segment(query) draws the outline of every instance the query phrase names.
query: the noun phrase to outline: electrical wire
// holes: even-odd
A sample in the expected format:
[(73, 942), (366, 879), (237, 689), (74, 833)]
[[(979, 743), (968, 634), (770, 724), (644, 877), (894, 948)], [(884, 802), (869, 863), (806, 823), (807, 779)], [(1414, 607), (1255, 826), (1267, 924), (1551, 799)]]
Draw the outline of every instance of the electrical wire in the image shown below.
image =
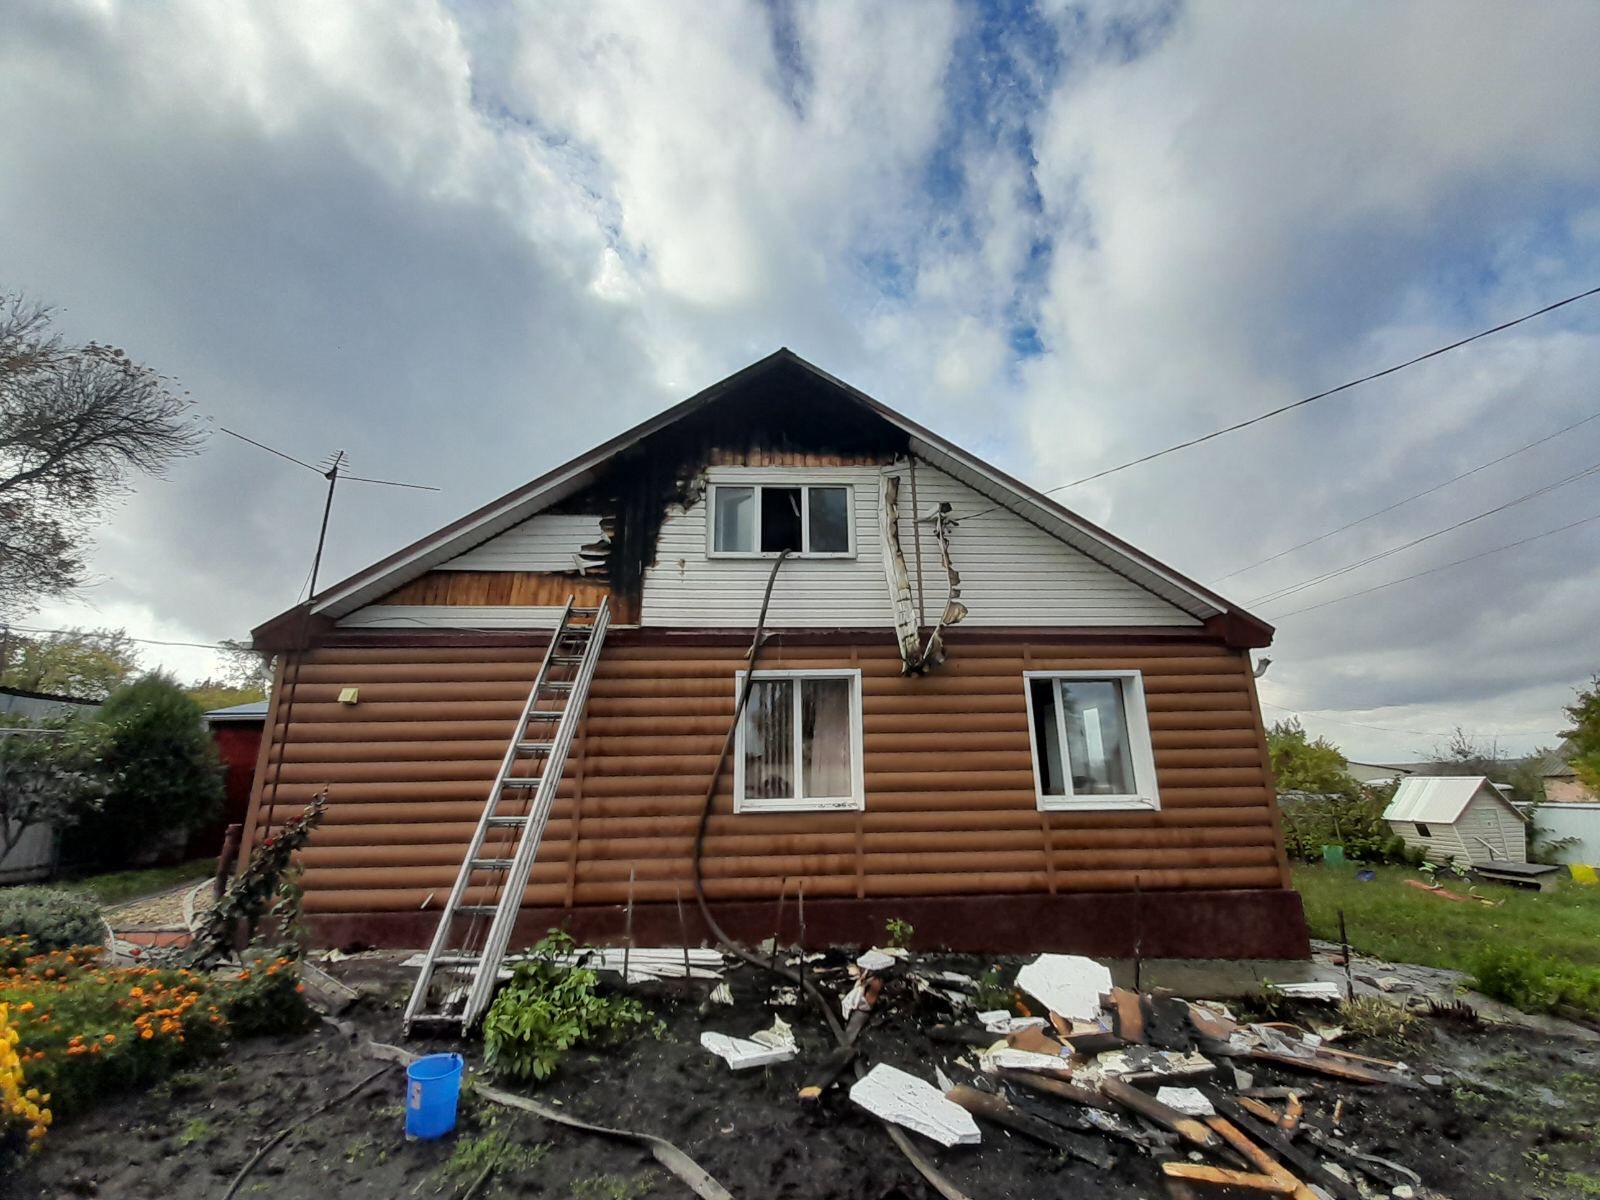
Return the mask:
[(1492, 507), (1467, 518), (1344, 566), (1258, 596), (1246, 602), (1250, 606), (1272, 602), (1404, 551), (1558, 489), (1600, 471), (1600, 463), (1595, 463), (1581, 470), (1514, 499)]
[(1375, 592), (1511, 549), (1600, 520), (1600, 512), (1588, 517), (1471, 555), (1393, 580), (1354, 592), (1344, 594), (1309, 606), (1273, 616), (1272, 620), (1276, 622), (1336, 603)]
[[(1087, 483), (1224, 436), (1318, 401), (1401, 371), (1585, 299), (1600, 295), (1599, 285), (1411, 358), (1235, 423), (1146, 454), (1058, 486), (1043, 490), (1043, 494), (1048, 495)], [(971, 520), (1006, 507), (998, 504), (957, 519)]]
[(1210, 582), (1214, 585), (1277, 560), (1410, 503), (1563, 435), (1600, 418), (1599, 411), (1505, 454), (1499, 456), (1443, 481), (1333, 529), (1215, 578)]

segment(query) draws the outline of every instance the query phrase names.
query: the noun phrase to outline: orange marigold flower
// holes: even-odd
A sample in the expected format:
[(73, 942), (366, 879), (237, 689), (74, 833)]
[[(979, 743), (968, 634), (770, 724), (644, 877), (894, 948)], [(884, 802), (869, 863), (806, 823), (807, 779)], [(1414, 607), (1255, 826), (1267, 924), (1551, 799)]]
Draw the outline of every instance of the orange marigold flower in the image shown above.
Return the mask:
[(154, 1031), (148, 1027), (146, 1027), (141, 1030), (139, 1035), (142, 1040), (150, 1040), (155, 1036)]
[(307, 988), (304, 983), (296, 983), (294, 990), (297, 994), (303, 994)]
[(102, 1039), (107, 1046), (116, 1042), (116, 1034), (107, 1032)]

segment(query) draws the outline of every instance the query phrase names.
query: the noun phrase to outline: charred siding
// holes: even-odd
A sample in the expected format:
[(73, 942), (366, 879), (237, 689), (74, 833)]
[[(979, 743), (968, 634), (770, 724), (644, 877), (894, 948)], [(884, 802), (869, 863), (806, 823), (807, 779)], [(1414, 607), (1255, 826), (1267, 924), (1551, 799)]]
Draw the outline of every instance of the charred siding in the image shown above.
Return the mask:
[[(1242, 655), (1199, 640), (1096, 643), (1040, 638), (1033, 642), (966, 640), (943, 668), (927, 677), (903, 677), (893, 645), (770, 644), (761, 666), (858, 666), (863, 672), (866, 811), (848, 813), (732, 814), (731, 770), (723, 774), (706, 845), (704, 872), (712, 899), (763, 899), (804, 881), (808, 897), (870, 897), (1184, 889), (1277, 888), (1284, 876), (1251, 681)], [(311, 652), (303, 666), (287, 751), (275, 717), (271, 761), (282, 760), (276, 819), (297, 810), (325, 782), (331, 795), (326, 822), (305, 854), (306, 908), (311, 913), (412, 912), (449, 889), (534, 671), (540, 648), (326, 648)], [(606, 648), (526, 898), (528, 905), (602, 905), (624, 900), (632, 867), (641, 902), (688, 894), (691, 846), (705, 785), (733, 712), (733, 672), (744, 662), (741, 648), (618, 641)], [(1022, 685), (1023, 669), (1139, 668), (1144, 675), (1161, 799), (1160, 812), (1039, 813), (1036, 809)], [(336, 703), (340, 687), (360, 687), (358, 705)], [(260, 772), (270, 797), (274, 766)]]

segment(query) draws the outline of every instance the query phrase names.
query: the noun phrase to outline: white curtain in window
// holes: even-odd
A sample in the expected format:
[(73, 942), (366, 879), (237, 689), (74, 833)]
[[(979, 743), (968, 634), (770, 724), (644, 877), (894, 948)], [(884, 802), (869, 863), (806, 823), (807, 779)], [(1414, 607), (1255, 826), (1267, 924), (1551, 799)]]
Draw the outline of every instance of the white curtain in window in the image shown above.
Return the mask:
[(794, 734), (793, 681), (789, 679), (755, 680), (751, 685), (744, 716), (744, 796), (753, 799), (794, 799)]
[(800, 681), (803, 770), (802, 778), (804, 798), (838, 798), (852, 796), (851, 761), (851, 713), (852, 691), (851, 681), (843, 678), (804, 678)]
[(1135, 791), (1128, 748), (1127, 725), (1120, 684), (1111, 680), (1069, 680), (1060, 681), (1060, 692), (1064, 709), (1068, 757), (1072, 775), (1073, 793), (1079, 795), (1132, 795)]

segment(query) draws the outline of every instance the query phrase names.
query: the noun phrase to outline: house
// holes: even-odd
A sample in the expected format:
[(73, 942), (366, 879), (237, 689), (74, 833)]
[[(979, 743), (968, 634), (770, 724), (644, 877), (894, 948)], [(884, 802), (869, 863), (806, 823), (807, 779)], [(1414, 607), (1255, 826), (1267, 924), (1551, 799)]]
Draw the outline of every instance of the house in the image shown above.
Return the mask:
[(1527, 818), (1498, 787), (1482, 776), (1411, 776), (1402, 780), (1383, 816), (1409, 847), (1423, 851), (1429, 860), (1441, 863), (1448, 859), (1460, 866), (1497, 862), (1526, 863)]
[[(1290, 886), (1249, 657), (1273, 632), (1260, 620), (785, 349), (331, 587), (255, 630), (254, 645), (280, 656), (265, 756), (246, 837), (297, 812), (326, 784), (329, 811), (303, 858), (307, 924), (323, 942), (421, 946), (434, 931), (500, 770), (524, 747), (557, 763), (495, 791), (558, 777), (516, 929), (518, 944), (564, 922), (578, 938), (618, 938), (630, 909), (635, 940), (662, 945), (702, 936), (693, 896), (697, 838), (710, 792), (699, 871), (712, 912), (734, 938), (795, 937), (799, 896), (811, 942), (871, 943), (891, 916), (914, 925), (919, 943), (966, 949), (1303, 958), (1309, 947), (1299, 899)], [(555, 741), (527, 739), (523, 713), (558, 624), (562, 641), (604, 638), (587, 679), (587, 652), (555, 656), (578, 672), (559, 686), (580, 714), (563, 762)], [(507, 859), (488, 859), (465, 893), (488, 905)], [(568, 599), (592, 612), (589, 624), (560, 625)], [(496, 816), (485, 836), (529, 818)]]
[(1346, 760), (1346, 774), (1357, 783), (1370, 786), (1382, 786), (1390, 784), (1415, 772), (1415, 768), (1401, 765), (1368, 763)]
[(224, 775), (224, 803), (217, 819), (191, 835), (185, 851), (188, 858), (216, 856), (223, 848), (227, 826), (246, 822), (268, 708), (266, 699), (209, 710), (202, 715), (217, 748)]
[[(49, 824), (36, 824), (24, 830), (14, 846), (0, 857), (0, 885), (27, 882), (51, 878), (57, 870), (60, 852), (60, 830)], [(99, 701), (9, 687), (0, 687), (0, 717), (29, 721), (51, 720), (75, 716), (88, 716), (98, 711)], [(0, 736), (31, 736), (25, 733), (10, 733), (0, 726)]]
[(1563, 741), (1556, 751), (1548, 755), (1541, 776), (1544, 789), (1544, 795), (1546, 803), (1600, 803), (1600, 794), (1580, 779), (1570, 761), (1575, 751), (1570, 739)]

